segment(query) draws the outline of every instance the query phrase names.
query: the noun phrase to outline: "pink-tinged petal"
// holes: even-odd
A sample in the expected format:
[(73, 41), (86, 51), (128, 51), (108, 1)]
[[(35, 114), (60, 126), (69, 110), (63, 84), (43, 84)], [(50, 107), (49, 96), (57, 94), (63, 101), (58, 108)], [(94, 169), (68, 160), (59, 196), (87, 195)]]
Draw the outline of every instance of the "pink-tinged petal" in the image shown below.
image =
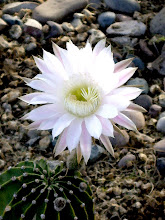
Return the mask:
[(57, 89), (53, 87), (47, 83), (41, 80), (33, 80), (29, 83), (27, 83), (27, 85), (34, 89), (45, 92), (50, 93), (54, 93), (56, 90)]
[(60, 47), (56, 44), (53, 42), (52, 41), (53, 49), (54, 53), (58, 59), (59, 59), (62, 64), (63, 62), (63, 55), (66, 51), (66, 50)]
[(31, 130), (38, 130), (39, 127), (42, 122), (42, 120), (34, 122), (27, 126), (28, 129)]
[(67, 146), (66, 141), (67, 129), (66, 127), (60, 136), (57, 141), (54, 149), (55, 155), (55, 156), (59, 155), (62, 151), (64, 151)]
[(116, 88), (122, 85), (130, 79), (133, 75), (137, 69), (138, 68), (134, 68), (130, 67), (128, 68), (127, 68), (121, 71), (122, 72), (118, 72), (114, 75), (117, 75), (119, 77), (119, 81), (115, 88)]
[(91, 116), (85, 118), (85, 124), (88, 131), (91, 136), (97, 139), (99, 139), (100, 136), (102, 132), (102, 128), (101, 124), (99, 120), (95, 115), (91, 115)]
[(80, 140), (80, 137), (82, 129), (81, 125), (82, 123), (82, 119), (78, 119), (80, 118), (76, 119), (73, 121), (71, 123), (68, 128), (67, 135), (67, 145), (70, 152), (77, 147), (78, 144)]
[(38, 128), (38, 130), (48, 130), (53, 128), (58, 119), (61, 115), (62, 114), (57, 114), (57, 115), (43, 121)]
[(93, 55), (96, 56), (102, 51), (105, 47), (106, 40), (104, 39), (103, 39), (99, 41), (95, 46), (93, 50)]
[(108, 136), (114, 137), (113, 130), (114, 132), (113, 126), (109, 119), (104, 118), (100, 116), (98, 116), (99, 119), (102, 125), (102, 134)]
[(123, 71), (122, 70), (129, 66), (130, 63), (132, 62), (133, 58), (130, 58), (119, 62), (115, 64), (115, 68), (114, 70), (115, 74), (117, 72)]
[(119, 88), (118, 88), (112, 91), (110, 94), (115, 95), (115, 94), (118, 95), (125, 96), (128, 100), (132, 100), (139, 96), (141, 94), (142, 90), (138, 88), (132, 87), (121, 87)]
[(136, 125), (125, 115), (121, 113), (119, 113), (119, 115), (114, 118), (113, 119), (114, 122), (130, 130), (137, 130)]
[(82, 158), (82, 154), (80, 146), (80, 143), (76, 149), (77, 149), (77, 163), (80, 164)]
[(101, 135), (100, 138), (101, 141), (108, 152), (114, 157), (114, 151), (111, 143), (108, 137), (104, 135)]
[(100, 116), (104, 118), (113, 118), (117, 116), (118, 115), (118, 111), (116, 107), (112, 105), (106, 104), (102, 105), (101, 105), (98, 110), (97, 110), (95, 114)]
[(127, 111), (136, 111), (143, 112), (147, 112), (147, 110), (140, 106), (136, 104), (132, 103), (127, 107), (128, 108), (124, 110)]
[(53, 138), (54, 138), (60, 134), (65, 128), (69, 126), (71, 122), (75, 119), (75, 116), (72, 115), (68, 113), (65, 114), (59, 118), (53, 128), (52, 133)]
[(27, 103), (31, 104), (31, 100), (36, 97), (42, 94), (43, 93), (37, 92), (35, 93), (28, 94), (20, 97), (19, 98), (19, 99)]
[(120, 95), (112, 95), (104, 97), (103, 103), (105, 104), (109, 104), (110, 106), (114, 106), (119, 111), (125, 110), (130, 104), (130, 101), (127, 99), (128, 98)]
[(33, 56), (34, 59), (36, 64), (40, 71), (44, 74), (51, 74), (48, 68), (47, 69), (47, 64), (46, 66), (45, 61), (37, 57)]
[(81, 152), (84, 158), (86, 165), (90, 157), (91, 151), (91, 137), (85, 126), (85, 123), (82, 123), (82, 131), (80, 139), (80, 144)]

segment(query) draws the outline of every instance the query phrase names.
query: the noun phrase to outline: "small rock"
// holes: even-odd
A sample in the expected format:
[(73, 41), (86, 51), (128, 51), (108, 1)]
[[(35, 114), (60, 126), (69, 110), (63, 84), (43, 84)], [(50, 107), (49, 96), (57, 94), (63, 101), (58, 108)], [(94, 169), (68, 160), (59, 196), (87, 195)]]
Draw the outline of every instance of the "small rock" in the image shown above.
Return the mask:
[(133, 14), (136, 11), (140, 11), (140, 5), (137, 1), (133, 0), (104, 0), (106, 5), (113, 10), (120, 11), (120, 12)]
[(151, 20), (150, 25), (150, 30), (152, 34), (158, 34), (165, 35), (165, 7)]
[(16, 58), (20, 57), (24, 57), (25, 55), (25, 50), (24, 46), (20, 46), (18, 47), (14, 47), (13, 52), (14, 57)]
[(163, 93), (158, 96), (159, 100), (159, 104), (162, 105), (160, 106), (164, 108), (165, 106), (165, 93)]
[(60, 24), (57, 23), (52, 21), (47, 21), (47, 23), (50, 27), (49, 35), (45, 38), (47, 39), (53, 37), (57, 37), (63, 34), (63, 30)]
[(103, 0), (89, 0), (89, 3), (92, 7), (97, 9), (97, 8), (101, 7), (102, 1)]
[(68, 15), (73, 13), (77, 11), (78, 10), (83, 9), (88, 3), (88, 1), (86, 0), (57, 0), (59, 1), (53, 0), (48, 0), (40, 5), (34, 9), (33, 14), (33, 18), (37, 20), (42, 23), (44, 23), (48, 21), (53, 21), (58, 22), (62, 20), (68, 16)]
[(110, 137), (110, 139), (112, 146), (121, 147), (122, 147), (126, 146), (129, 142), (129, 136), (126, 130), (121, 130), (123, 134), (122, 136), (122, 134), (115, 131), (114, 132), (114, 138)]
[(96, 162), (103, 154), (105, 152), (104, 148), (103, 148), (98, 145), (92, 145), (90, 158), (89, 159), (89, 163), (92, 164)]
[(27, 136), (32, 139), (33, 138), (34, 138), (38, 137), (39, 133), (39, 131), (37, 130), (30, 130), (27, 132)]
[(37, 48), (37, 44), (34, 42), (32, 42), (26, 45), (26, 51), (30, 52), (35, 50)]
[(24, 32), (35, 37), (40, 37), (42, 34), (42, 25), (37, 21), (33, 19), (28, 19), (26, 23), (24, 25)]
[(12, 25), (11, 29), (9, 31), (10, 36), (14, 39), (16, 39), (20, 38), (20, 37), (22, 34), (22, 28), (18, 25)]
[(165, 43), (162, 49), (160, 57), (159, 55), (158, 58), (151, 63), (151, 67), (149, 68), (152, 70), (157, 70), (157, 71), (159, 74), (164, 76), (165, 74)]
[(2, 19), (3, 17), (3, 20), (7, 22), (9, 25), (13, 25), (17, 24), (18, 25), (22, 25), (23, 24), (19, 17), (18, 16), (14, 16), (7, 14), (3, 14)]
[(138, 209), (140, 209), (142, 206), (143, 205), (139, 202), (135, 202), (137, 203), (133, 204), (133, 208), (134, 207)]
[(150, 106), (149, 110), (149, 114), (153, 117), (155, 117), (159, 115), (162, 109), (162, 107), (156, 104), (154, 104)]
[(117, 22), (109, 26), (106, 31), (108, 33), (106, 34), (115, 35), (124, 35), (131, 36), (135, 37), (144, 35), (146, 30), (146, 25), (144, 23), (136, 21), (137, 20), (131, 20), (129, 21)]
[(117, 37), (111, 38), (111, 41), (119, 45), (124, 46), (129, 46), (134, 47), (137, 43), (138, 39), (136, 38), (132, 38), (125, 36), (120, 36), (122, 37)]
[(159, 119), (163, 117), (165, 117), (165, 111), (163, 112), (159, 115)]
[(13, 90), (6, 94), (1, 98), (1, 101), (4, 102), (9, 101), (7, 102), (12, 102), (16, 100), (17, 100), (18, 97), (22, 95), (21, 94), (19, 90), (15, 89), (13, 89)]
[(152, 86), (151, 84), (150, 91), (152, 94), (156, 94), (161, 92), (161, 89), (159, 85), (157, 84), (153, 84)]
[(157, 127), (156, 125), (157, 130), (163, 133), (165, 133), (165, 117), (163, 117), (159, 119), (157, 123)]
[(10, 43), (4, 39), (4, 38), (1, 34), (0, 39), (0, 51), (4, 51), (2, 50), (10, 48)]
[(127, 166), (128, 162), (132, 162), (136, 160), (136, 157), (132, 154), (128, 154), (126, 155), (120, 160), (118, 164), (119, 168), (123, 168)]
[(144, 128), (145, 124), (145, 120), (144, 115), (140, 112), (135, 111), (135, 112), (124, 111), (123, 113), (129, 118), (133, 121), (136, 126), (138, 130), (142, 130)]
[(161, 175), (165, 176), (165, 157), (160, 157), (162, 158), (158, 158), (156, 163), (158, 171), (159, 171)]
[(74, 28), (71, 23), (65, 22), (62, 23), (62, 28), (67, 32), (75, 31), (74, 30)]
[(35, 137), (33, 138), (32, 138), (26, 142), (26, 146), (27, 145), (31, 147), (34, 146), (39, 139), (41, 137)]
[(71, 25), (75, 28), (79, 27), (79, 26), (83, 25), (83, 24), (80, 18), (74, 18), (71, 23)]
[(117, 185), (116, 187), (113, 187), (113, 192), (115, 196), (117, 196), (121, 195), (122, 192), (121, 187), (120, 189)]
[(6, 162), (4, 160), (0, 159), (0, 169), (3, 169), (5, 165)]
[(153, 57), (154, 56), (153, 52), (149, 49), (147, 44), (146, 41), (145, 41), (142, 39), (140, 39), (139, 44), (141, 50), (149, 57)]
[(132, 79), (127, 82), (127, 85), (135, 85), (139, 86), (140, 84), (140, 89), (144, 90), (141, 92), (147, 94), (148, 94), (149, 90), (149, 87), (147, 81), (145, 79), (136, 77), (137, 78)]
[(77, 34), (77, 39), (81, 42), (87, 41), (86, 40), (88, 36), (89, 35), (85, 32), (83, 33), (81, 33)]
[(138, 57), (134, 57), (133, 61), (132, 61), (134, 64), (136, 68), (137, 66), (139, 70), (144, 70), (145, 69), (145, 65), (143, 61)]
[(8, 25), (4, 20), (0, 18), (0, 31), (1, 31), (7, 27)]
[(50, 136), (46, 136), (39, 141), (39, 145), (40, 149), (44, 151), (45, 150), (48, 148), (51, 142), (51, 137)]
[(101, 13), (98, 17), (98, 22), (101, 28), (106, 28), (111, 25), (111, 24), (115, 22), (115, 20), (116, 16), (114, 12), (105, 12)]
[(162, 140), (156, 143), (155, 144), (153, 147), (156, 152), (157, 152), (158, 156), (164, 156), (165, 158), (165, 139), (162, 139)]
[(126, 15), (120, 14), (116, 14), (116, 21), (119, 22), (124, 21), (133, 20), (132, 17)]
[(80, 19), (80, 20), (85, 18), (85, 15), (81, 13), (74, 13), (73, 17), (76, 18)]
[(106, 38), (105, 37), (105, 35), (102, 31), (95, 29), (90, 29), (88, 32), (91, 34), (89, 38), (89, 39), (91, 43), (91, 44), (95, 44), (102, 39)]
[(139, 96), (134, 100), (134, 103), (139, 105), (146, 109), (148, 111), (150, 107), (152, 104), (152, 98), (148, 95), (144, 94)]
[(147, 158), (146, 154), (142, 153), (139, 153), (139, 156), (140, 160), (141, 160), (145, 162), (147, 161)]

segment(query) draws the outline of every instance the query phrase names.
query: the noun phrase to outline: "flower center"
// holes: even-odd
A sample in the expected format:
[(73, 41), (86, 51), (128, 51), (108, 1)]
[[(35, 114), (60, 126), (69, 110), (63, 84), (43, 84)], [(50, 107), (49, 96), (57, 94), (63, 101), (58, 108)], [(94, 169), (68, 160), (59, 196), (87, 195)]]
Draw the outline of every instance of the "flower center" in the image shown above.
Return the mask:
[(64, 100), (65, 109), (72, 114), (73, 114), (79, 117), (84, 117), (88, 116), (92, 114), (98, 109), (100, 102), (100, 92), (98, 88), (92, 84), (92, 85), (87, 84), (89, 83), (82, 83), (82, 84), (71, 86), (67, 92), (65, 96), (65, 102)]

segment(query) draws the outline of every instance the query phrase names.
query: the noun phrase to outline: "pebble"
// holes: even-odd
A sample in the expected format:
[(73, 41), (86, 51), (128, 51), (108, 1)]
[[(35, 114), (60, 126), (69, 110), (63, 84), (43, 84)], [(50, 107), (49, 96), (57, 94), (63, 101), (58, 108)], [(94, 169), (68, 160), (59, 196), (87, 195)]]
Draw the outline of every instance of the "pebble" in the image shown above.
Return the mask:
[(0, 31), (1, 31), (7, 27), (8, 25), (1, 17), (0, 19)]
[(153, 147), (156, 152), (157, 152), (158, 156), (164, 156), (165, 158), (165, 139), (163, 139), (161, 140), (156, 143), (155, 144)]
[(165, 117), (165, 111), (163, 112), (159, 115), (159, 119), (163, 117)]
[(141, 39), (140, 38), (139, 44), (140, 48), (145, 54), (146, 55), (149, 57), (153, 57), (154, 56), (153, 52), (149, 49), (147, 44), (145, 40)]
[(83, 25), (83, 24), (80, 18), (74, 18), (71, 23), (71, 25), (75, 28), (76, 28)]
[(164, 76), (165, 74), (165, 43), (162, 49), (160, 57), (159, 55), (158, 58), (151, 63), (151, 68), (150, 66), (151, 70), (156, 70), (159, 74)]
[(18, 16), (14, 16), (7, 14), (3, 14), (2, 19), (8, 23), (9, 25), (13, 25), (17, 24), (18, 25), (22, 25), (23, 24), (21, 20)]
[(115, 131), (114, 132), (114, 138), (112, 137), (110, 137), (110, 139), (112, 146), (121, 147), (122, 147), (126, 146), (129, 142), (129, 136), (126, 130), (121, 130), (123, 134), (122, 136), (122, 134)]
[(88, 36), (89, 35), (85, 32), (83, 33), (81, 33), (77, 34), (77, 39), (81, 42), (87, 41), (86, 40)]
[(138, 130), (142, 130), (144, 128), (145, 124), (145, 120), (144, 116), (141, 112), (135, 111), (134, 112), (124, 111), (123, 113), (129, 118), (133, 121), (136, 126)]
[(127, 82), (127, 85), (138, 85), (136, 86), (140, 85), (140, 87), (139, 88), (143, 90), (142, 93), (147, 94), (148, 94), (149, 90), (149, 87), (147, 81), (145, 79), (136, 77), (137, 78), (131, 79)]
[(5, 15), (5, 13), (8, 14), (13, 14), (20, 11), (22, 9), (30, 9), (32, 10), (39, 5), (39, 4), (35, 2), (25, 1), (23, 2), (16, 2), (8, 4), (5, 5), (2, 10)]
[(37, 48), (37, 44), (34, 42), (32, 42), (26, 45), (26, 51), (29, 52), (33, 51)]
[(88, 1), (86, 0), (57, 0), (59, 1), (53, 0), (48, 0), (40, 5), (34, 9), (32, 17), (42, 23), (46, 23), (48, 21), (53, 21), (57, 22), (61, 21), (70, 14), (71, 14), (77, 11), (78, 10), (83, 9), (88, 3)]
[(22, 33), (22, 29), (19, 25), (15, 24), (16, 25), (12, 25), (11, 29), (9, 31), (10, 36), (14, 39), (19, 39), (21, 37)]
[(150, 25), (150, 32), (153, 34), (160, 34), (165, 36), (165, 7), (151, 20)]
[(121, 168), (127, 167), (128, 163), (131, 162), (135, 161), (136, 159), (135, 155), (128, 153), (130, 154), (128, 154), (123, 157), (122, 156), (122, 160), (121, 158), (118, 164), (118, 167)]
[(122, 14), (116, 14), (116, 21), (119, 22), (124, 21), (133, 20), (132, 17)]
[(139, 153), (139, 156), (140, 160), (141, 160), (145, 162), (147, 161), (147, 158), (146, 154), (142, 153)]
[(149, 111), (149, 115), (152, 115), (150, 116), (155, 117), (159, 115), (162, 109), (162, 107), (160, 105), (154, 104), (150, 106)]
[(66, 30), (64, 31), (69, 32), (74, 31), (74, 28), (71, 23), (65, 22), (63, 22), (62, 25), (63, 30)]
[(136, 11), (140, 11), (140, 5), (137, 1), (133, 0), (104, 0), (106, 5), (113, 10), (120, 11), (120, 12), (133, 14)]
[(90, 29), (88, 32), (91, 34), (89, 38), (89, 39), (91, 43), (91, 44), (95, 44), (99, 41), (105, 38), (106, 37), (104, 33), (102, 31), (95, 29)]
[(10, 48), (10, 43), (4, 39), (4, 38), (1, 34), (0, 39), (0, 51), (3, 51), (5, 49)]
[(90, 164), (94, 164), (104, 153), (105, 152), (104, 148), (99, 146), (100, 145), (92, 145), (91, 152), (90, 156), (89, 161)]
[(163, 93), (158, 96), (159, 100), (159, 102), (160, 106), (164, 108), (165, 106), (165, 93)]
[(131, 38), (127, 36), (122, 36), (120, 37), (115, 37), (110, 39), (111, 41), (119, 45), (124, 46), (128, 46), (133, 47), (137, 44), (138, 40), (137, 38)]
[(156, 165), (158, 170), (162, 176), (165, 176), (165, 157), (160, 157), (162, 158), (157, 158), (157, 160)]
[(6, 162), (4, 160), (0, 159), (0, 169), (3, 169), (5, 165)]
[(20, 57), (24, 57), (25, 55), (25, 50), (24, 46), (18, 46), (20, 47), (16, 46), (18, 47), (14, 47), (13, 52), (14, 57), (16, 58)]
[(156, 126), (157, 130), (163, 133), (165, 133), (165, 117), (163, 117), (159, 119)]
[(50, 136), (46, 136), (42, 138), (39, 142), (39, 143), (40, 150), (44, 150), (43, 151), (47, 149), (49, 146), (51, 142), (51, 137)]
[(146, 30), (146, 25), (143, 23), (135, 20), (131, 20), (129, 21), (117, 22), (109, 26), (106, 31), (108, 33), (106, 34), (113, 35), (124, 35), (136, 37), (144, 35)]
[(150, 86), (150, 91), (152, 94), (156, 94), (161, 92), (161, 89), (159, 85), (158, 84), (154, 84)]
[(33, 19), (28, 19), (24, 25), (24, 32), (35, 37), (40, 37), (42, 34), (42, 25), (37, 21)]
[[(145, 69), (145, 65), (143, 61), (138, 57), (137, 56), (135, 57), (134, 58), (132, 62), (133, 62), (136, 68), (137, 66), (139, 70), (144, 70)], [(136, 40), (136, 42), (137, 42), (137, 41)], [(128, 58), (129, 58), (129, 57), (128, 56)]]
[(47, 24), (50, 26), (50, 30), (48, 36), (47, 35), (46, 39), (53, 37), (57, 37), (63, 34), (63, 30), (61, 25), (53, 21), (47, 21)]
[(106, 28), (111, 25), (111, 24), (115, 22), (115, 20), (116, 16), (114, 12), (113, 12), (107, 11), (109, 12), (104, 12), (99, 15), (98, 18), (98, 22), (101, 28)]
[(21, 92), (17, 89), (13, 89), (13, 90), (3, 96), (2, 95), (1, 101), (3, 102), (7, 102), (5, 101), (11, 102), (16, 101), (19, 96), (21, 96)]
[(152, 104), (152, 99), (149, 95), (143, 94), (139, 96), (134, 100), (134, 104), (135, 103), (141, 106), (147, 110), (148, 111)]

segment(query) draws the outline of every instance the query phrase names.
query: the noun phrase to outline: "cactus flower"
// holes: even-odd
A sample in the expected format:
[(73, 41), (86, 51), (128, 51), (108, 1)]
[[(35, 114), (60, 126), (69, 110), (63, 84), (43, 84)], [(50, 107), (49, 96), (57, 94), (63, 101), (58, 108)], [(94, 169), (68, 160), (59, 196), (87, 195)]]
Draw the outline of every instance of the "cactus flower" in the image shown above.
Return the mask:
[(27, 128), (42, 130), (52, 129), (52, 134), (53, 138), (60, 136), (55, 147), (55, 154), (59, 155), (67, 146), (70, 152), (76, 148), (78, 162), (83, 155), (86, 164), (89, 159), (91, 153), (92, 137), (96, 139), (100, 139), (107, 150), (114, 156), (114, 152), (108, 136), (113, 137), (114, 129), (118, 129), (116, 124), (132, 130), (136, 130), (136, 126), (124, 113), (124, 111), (142, 111), (141, 107), (130, 102), (140, 94), (142, 90), (138, 88), (127, 86), (122, 86), (135, 72), (137, 68), (128, 67), (133, 59), (128, 59), (115, 64), (113, 58), (110, 46), (105, 47), (105, 40), (101, 40), (96, 45), (93, 50), (89, 42), (86, 43), (85, 47), (80, 49), (71, 42), (66, 43), (66, 50), (53, 43), (54, 55), (44, 50), (43, 51), (43, 59), (34, 57), (37, 66), (40, 70), (42, 74), (38, 74), (32, 79), (24, 79), (28, 86), (39, 91), (21, 97), (20, 99), (30, 104), (45, 104), (29, 112), (22, 118), (34, 121)]

